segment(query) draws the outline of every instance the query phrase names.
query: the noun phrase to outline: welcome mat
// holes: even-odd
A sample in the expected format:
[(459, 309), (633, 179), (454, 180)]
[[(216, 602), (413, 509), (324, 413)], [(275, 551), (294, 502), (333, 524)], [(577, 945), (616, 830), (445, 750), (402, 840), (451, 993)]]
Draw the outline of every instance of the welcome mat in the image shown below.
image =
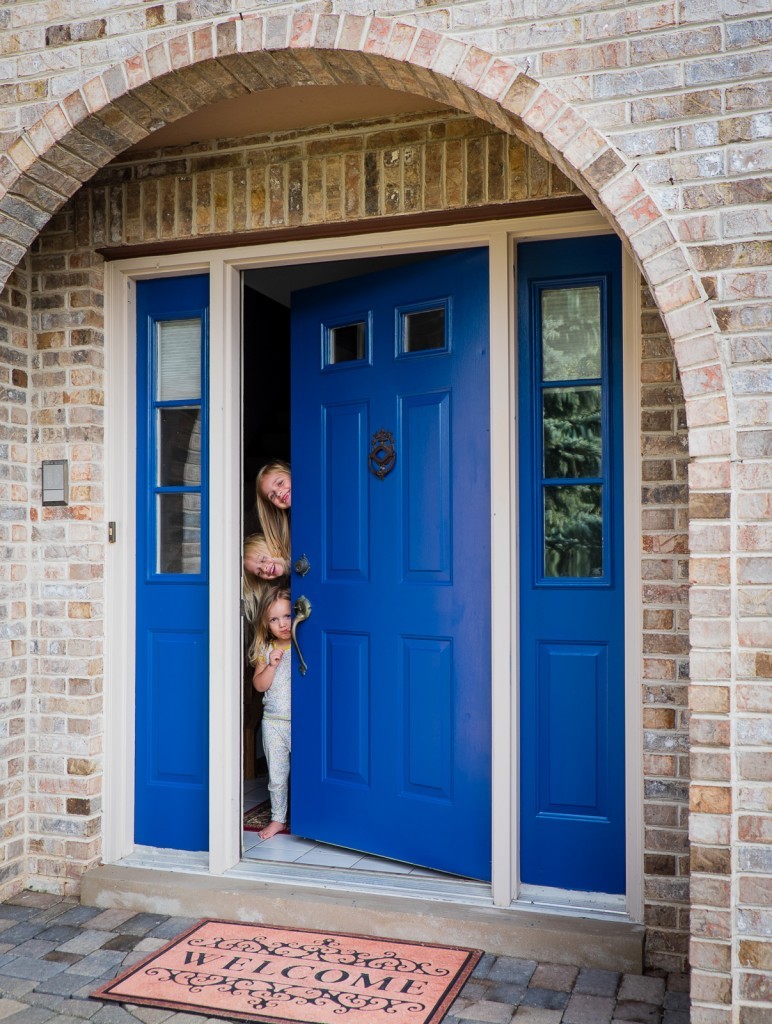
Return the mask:
[(271, 819), (271, 809), (270, 800), (266, 800), (247, 811), (244, 812), (243, 819), (243, 830), (248, 831), (260, 831), (268, 825)]
[(351, 1024), (439, 1024), (481, 957), (482, 951), (460, 947), (431, 945), (351, 935), (205, 919), (93, 993), (91, 998), (166, 1008), (186, 1012), (280, 1024), (333, 1024), (336, 1020)]

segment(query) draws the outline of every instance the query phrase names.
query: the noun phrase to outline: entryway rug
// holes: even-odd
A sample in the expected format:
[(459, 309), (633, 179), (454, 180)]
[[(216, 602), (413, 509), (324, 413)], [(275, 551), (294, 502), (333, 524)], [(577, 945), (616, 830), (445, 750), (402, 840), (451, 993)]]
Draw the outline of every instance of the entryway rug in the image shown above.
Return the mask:
[(249, 811), (245, 811), (243, 817), (243, 830), (258, 832), (267, 826), (271, 819), (271, 809), (270, 800), (265, 800)]
[(165, 1008), (185, 1012), (279, 1024), (335, 1024), (439, 1024), (481, 957), (482, 951), (454, 946), (440, 946), (344, 934), (205, 919), (92, 994), (93, 998)]

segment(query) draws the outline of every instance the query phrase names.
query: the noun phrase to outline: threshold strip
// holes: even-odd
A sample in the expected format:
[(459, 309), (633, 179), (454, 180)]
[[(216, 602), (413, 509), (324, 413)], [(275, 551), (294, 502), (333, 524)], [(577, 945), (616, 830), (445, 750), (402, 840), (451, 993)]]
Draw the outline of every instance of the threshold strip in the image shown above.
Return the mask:
[[(356, 892), (410, 899), (434, 901), (460, 905), (494, 908), (489, 885), (482, 882), (455, 877), (440, 878), (381, 873), (367, 870), (244, 859), (218, 877), (289, 885), (306, 888), (324, 889), (335, 892)], [(624, 896), (569, 891), (545, 887), (522, 885), (518, 896), (508, 907), (495, 909), (630, 922)], [(118, 866), (170, 871), (210, 876), (208, 854), (137, 846), (131, 854), (117, 862)]]
[(461, 878), (433, 878), (425, 876), (396, 875), (356, 869), (241, 859), (240, 863), (219, 876), (210, 875), (207, 853), (192, 853), (137, 845), (132, 853), (117, 862), (118, 866), (173, 871), (192, 874), (203, 874), (224, 879), (234, 878), (345, 892), (353, 891), (424, 900), (429, 900), (485, 907), (493, 907), (489, 884)]

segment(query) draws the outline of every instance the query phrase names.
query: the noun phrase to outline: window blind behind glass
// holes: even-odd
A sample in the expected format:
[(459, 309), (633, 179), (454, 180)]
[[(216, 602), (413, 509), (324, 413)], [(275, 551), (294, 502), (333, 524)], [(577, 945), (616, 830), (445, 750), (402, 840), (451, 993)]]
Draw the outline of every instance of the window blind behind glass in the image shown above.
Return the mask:
[(182, 320), (160, 321), (157, 326), (157, 401), (168, 401), (200, 398), (201, 390), (201, 320), (196, 318)]

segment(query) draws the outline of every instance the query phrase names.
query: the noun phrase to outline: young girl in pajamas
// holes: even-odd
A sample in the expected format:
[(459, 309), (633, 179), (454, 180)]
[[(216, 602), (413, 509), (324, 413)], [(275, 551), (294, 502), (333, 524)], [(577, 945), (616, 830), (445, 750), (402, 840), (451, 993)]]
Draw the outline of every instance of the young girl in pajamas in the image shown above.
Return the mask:
[(291, 658), (290, 649), (292, 617), (289, 589), (283, 587), (269, 588), (263, 597), (256, 632), (256, 642), (250, 650), (251, 661), (254, 665), (253, 684), (256, 691), (263, 694), (262, 740), (268, 768), (271, 809), (271, 822), (258, 834), (262, 840), (287, 831), (287, 812), (291, 741)]

